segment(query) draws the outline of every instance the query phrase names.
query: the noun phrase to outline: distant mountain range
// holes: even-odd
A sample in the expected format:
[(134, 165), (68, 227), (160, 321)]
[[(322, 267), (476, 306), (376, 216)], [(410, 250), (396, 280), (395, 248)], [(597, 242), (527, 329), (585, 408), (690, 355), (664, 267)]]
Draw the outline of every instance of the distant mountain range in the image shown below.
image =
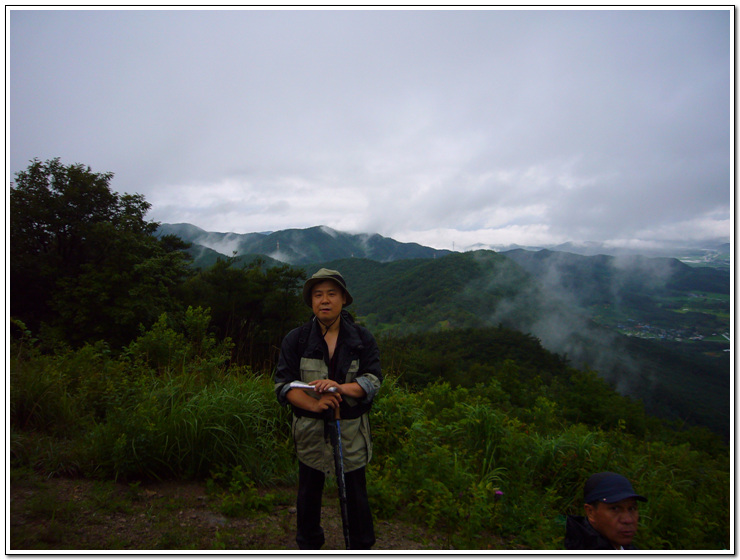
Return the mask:
[(271, 260), (297, 265), (301, 265), (343, 258), (365, 258), (381, 262), (421, 258), (437, 258), (452, 252), (447, 250), (439, 250), (413, 243), (402, 243), (378, 234), (351, 234), (337, 231), (325, 226), (318, 226), (306, 229), (290, 229), (267, 233), (252, 233), (244, 234), (208, 232), (190, 224), (161, 224), (157, 232), (158, 236), (172, 234), (194, 245), (191, 250), (197, 266), (204, 268), (213, 263), (218, 256), (235, 256), (245, 258), (256, 255), (264, 256)]
[[(366, 258), (382, 262), (418, 258), (434, 258), (447, 255), (454, 251), (427, 247), (414, 243), (404, 243), (376, 234), (367, 233), (353, 234), (338, 231), (326, 226), (246, 234), (209, 232), (191, 224), (163, 224), (159, 227), (157, 235), (173, 234), (192, 244), (191, 252), (198, 267), (205, 268), (211, 265), (221, 256), (236, 256), (241, 260), (251, 260), (256, 254), (265, 257), (268, 262), (276, 261), (297, 265), (301, 265), (351, 257)], [(676, 246), (670, 249), (637, 249), (609, 246), (599, 243), (586, 243), (569, 243), (552, 246), (495, 246), (480, 244), (464, 248), (464, 251), (479, 250), (492, 250), (504, 252), (520, 249), (531, 251), (549, 250), (587, 256), (605, 255), (618, 256), (638, 254), (651, 257), (674, 257), (688, 264), (730, 268), (730, 243), (709, 242), (705, 247), (686, 247)]]
[(575, 243), (571, 242), (553, 245), (532, 246), (510, 245), (494, 245), (478, 243), (463, 250), (493, 250), (499, 252), (506, 252), (520, 249), (533, 252), (544, 250), (556, 252), (565, 252), (585, 256), (598, 256), (602, 255), (617, 256), (631, 256), (638, 255), (654, 258), (676, 258), (688, 264), (699, 266), (711, 266), (721, 268), (730, 268), (731, 243), (715, 240), (708, 240), (702, 244), (690, 245), (679, 243), (668, 243), (660, 247), (644, 247), (618, 246), (597, 242)]

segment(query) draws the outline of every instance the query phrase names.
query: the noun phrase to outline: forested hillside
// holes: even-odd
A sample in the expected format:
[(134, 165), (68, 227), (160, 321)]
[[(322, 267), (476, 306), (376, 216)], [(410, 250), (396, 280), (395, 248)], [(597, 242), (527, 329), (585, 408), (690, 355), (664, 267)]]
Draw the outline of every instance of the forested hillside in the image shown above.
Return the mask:
[[(577, 367), (596, 371), (622, 394), (640, 399), (651, 413), (667, 418), (706, 426), (729, 438), (729, 420), (730, 354), (721, 350), (729, 346), (726, 339), (681, 341), (655, 337), (651, 339), (627, 336), (607, 321), (597, 321), (592, 310), (576, 301), (580, 297), (591, 298), (594, 292), (612, 293), (613, 276), (585, 267), (595, 275), (603, 275), (600, 281), (589, 280), (586, 274), (572, 276), (573, 292), (543, 282), (540, 276), (529, 273), (505, 254), (488, 251), (452, 254), (440, 259), (421, 259), (384, 263), (360, 259), (347, 259), (318, 264), (340, 270), (353, 288), (353, 311), (381, 338), (465, 328), (480, 328), (500, 325), (533, 335), (549, 350), (558, 354)], [(653, 306), (625, 303), (626, 295), (633, 293), (636, 302), (646, 298), (643, 287), (652, 283), (631, 276), (636, 292), (626, 290), (609, 300), (599, 300), (600, 313), (609, 301), (625, 316), (635, 318), (644, 326)], [(664, 322), (670, 312), (673, 327), (688, 319), (691, 333), (704, 328), (691, 317), (662, 308)], [(698, 314), (718, 331), (722, 327), (729, 330), (729, 303), (724, 316)], [(653, 305), (668, 297), (666, 290), (655, 286), (653, 281)], [(677, 287), (670, 297), (676, 298)]]
[[(622, 471), (649, 500), (643, 510), (637, 545), (655, 550), (726, 549), (730, 547), (730, 456), (715, 414), (724, 414), (729, 394), (725, 373), (712, 378), (703, 364), (668, 347), (614, 333), (589, 321), (587, 314), (548, 294), (540, 281), (509, 257), (488, 251), (385, 262), (354, 258), (296, 267), (259, 258), (247, 264), (226, 256), (207, 268), (194, 267), (181, 238), (153, 235), (157, 225), (144, 219), (149, 205), (140, 195), (120, 195), (110, 190), (111, 175), (54, 160), (33, 162), (10, 188), (11, 273), (8, 420), (11, 482), (34, 477), (82, 477), (137, 485), (155, 480), (205, 480), (226, 516), (268, 514), (285, 500), (268, 489), (295, 486), (297, 477), (289, 414), (276, 403), (271, 378), (282, 336), (309, 317), (299, 291), (307, 275), (323, 264), (343, 271), (356, 301), (350, 310), (378, 335), (386, 378), (371, 413), (375, 450), (368, 477), (371, 504), (377, 519), (404, 519), (424, 525), (444, 537), (447, 549), (562, 549), (564, 514), (580, 513), (579, 493), (588, 475), (599, 470)], [(595, 334), (583, 341), (596, 354), (615, 349), (636, 369), (641, 399), (677, 423), (652, 415), (620, 385), (626, 375), (610, 378), (594, 367), (576, 365), (569, 351), (552, 352), (541, 333), (567, 321), (580, 322), (591, 332), (609, 332), (611, 346), (597, 345)], [(64, 502), (35, 510), (41, 522), (53, 525), (69, 514)], [(567, 331), (562, 339), (574, 349), (578, 329)], [(31, 549), (48, 548), (49, 542), (23, 543)], [(693, 398), (694, 416), (682, 406)]]

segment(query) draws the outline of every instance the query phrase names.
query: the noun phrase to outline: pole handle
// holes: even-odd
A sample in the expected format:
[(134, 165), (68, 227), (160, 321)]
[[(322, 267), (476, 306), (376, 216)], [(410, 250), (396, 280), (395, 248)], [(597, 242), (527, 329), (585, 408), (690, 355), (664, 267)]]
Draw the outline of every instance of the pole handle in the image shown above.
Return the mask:
[[(294, 381), (289, 384), (290, 389), (297, 388), (311, 390), (315, 390), (314, 386), (304, 382), (300, 381)], [(335, 387), (330, 387), (326, 392), (338, 392), (338, 389)]]

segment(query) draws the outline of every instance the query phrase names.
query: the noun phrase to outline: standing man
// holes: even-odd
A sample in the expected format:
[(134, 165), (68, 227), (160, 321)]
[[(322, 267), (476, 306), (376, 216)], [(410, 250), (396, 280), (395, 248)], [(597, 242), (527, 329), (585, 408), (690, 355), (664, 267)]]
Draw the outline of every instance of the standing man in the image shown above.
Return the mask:
[[(326, 427), (326, 417), (332, 418), (339, 408), (350, 543), (352, 549), (370, 549), (375, 542), (374, 528), (366, 490), (365, 467), (373, 455), (368, 413), (382, 381), (379, 350), (374, 337), (367, 329), (354, 323), (351, 316), (344, 308), (354, 301), (340, 272), (322, 268), (304, 283), (303, 298), (314, 314), (310, 321), (288, 333), (282, 343), (275, 379), (275, 389), (278, 400), (283, 406), (291, 405), (293, 410), (292, 431), (299, 463), (299, 481), (297, 501), (297, 543), (300, 549), (319, 549), (325, 542), (321, 521), (321, 504), (325, 475), (333, 473), (333, 453)], [(313, 390), (289, 387), (292, 381), (301, 381), (314, 386)]]
[(565, 548), (572, 550), (627, 550), (636, 548), (631, 544), (637, 530), (639, 515), (637, 500), (647, 502), (646, 498), (635, 493), (630, 483), (624, 476), (611, 472), (604, 472), (591, 475), (584, 486), (584, 505), (586, 516), (568, 516), (566, 522)]

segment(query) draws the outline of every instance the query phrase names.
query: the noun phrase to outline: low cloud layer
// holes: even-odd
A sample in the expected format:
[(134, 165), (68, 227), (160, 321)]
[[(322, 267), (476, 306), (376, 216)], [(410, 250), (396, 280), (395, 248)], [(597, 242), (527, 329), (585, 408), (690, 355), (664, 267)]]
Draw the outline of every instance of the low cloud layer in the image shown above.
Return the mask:
[(149, 218), (167, 223), (188, 222), (209, 231), (255, 232), (326, 225), (341, 231), (370, 232), (442, 248), (510, 244), (534, 245), (578, 241), (649, 245), (676, 241), (729, 240), (731, 229), (731, 10), (157, 10), (11, 10), (9, 21), (9, 179), (32, 159), (57, 157), (114, 173), (113, 190), (142, 193), (153, 206)]

